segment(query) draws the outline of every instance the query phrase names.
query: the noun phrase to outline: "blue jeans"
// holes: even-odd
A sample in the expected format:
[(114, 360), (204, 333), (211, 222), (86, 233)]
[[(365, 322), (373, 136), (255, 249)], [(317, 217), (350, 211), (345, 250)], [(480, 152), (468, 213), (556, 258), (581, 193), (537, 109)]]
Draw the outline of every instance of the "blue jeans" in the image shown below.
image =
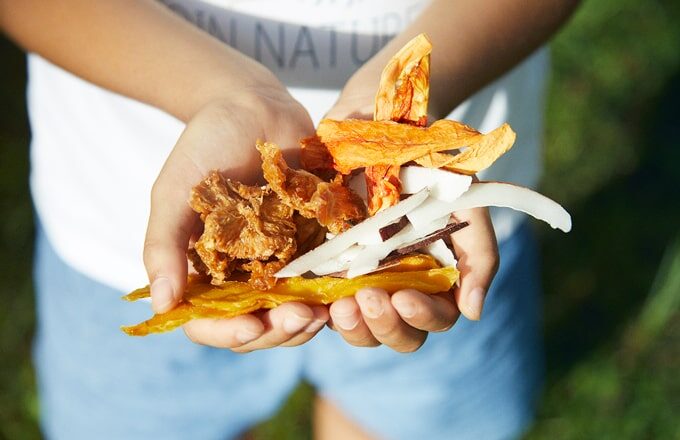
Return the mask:
[(320, 394), (334, 403), (368, 432), (388, 439), (494, 439), (518, 437), (530, 423), (542, 379), (543, 365), (539, 319), (539, 279), (536, 246), (526, 223), (509, 239), (500, 244), (501, 267), (487, 298), (481, 322), (472, 322), (461, 317), (451, 331), (431, 335), (420, 351), (408, 355), (396, 353), (385, 347), (357, 348), (349, 346), (335, 333), (325, 328), (313, 341), (301, 347), (272, 349), (240, 356), (229, 351), (196, 345), (188, 341), (181, 331), (141, 338), (125, 336), (118, 326), (138, 322), (150, 316), (149, 304), (122, 302), (121, 292), (96, 282), (68, 266), (56, 254), (38, 227), (35, 269), (38, 325), (34, 351), (41, 403), (41, 421), (44, 434), (51, 439), (230, 439), (274, 413), (301, 379), (311, 382)]

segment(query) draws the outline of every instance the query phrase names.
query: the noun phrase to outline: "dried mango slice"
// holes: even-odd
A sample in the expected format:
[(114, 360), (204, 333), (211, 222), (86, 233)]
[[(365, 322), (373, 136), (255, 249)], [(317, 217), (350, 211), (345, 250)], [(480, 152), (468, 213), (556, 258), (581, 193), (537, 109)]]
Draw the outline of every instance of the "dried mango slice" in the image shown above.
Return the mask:
[(365, 287), (373, 287), (380, 288), (392, 293), (405, 288), (412, 288), (427, 294), (431, 294), (449, 290), (458, 277), (458, 271), (452, 267), (441, 268), (417, 271), (376, 273), (350, 279), (344, 278), (323, 277), (311, 279), (307, 279), (300, 277), (289, 278), (267, 291), (259, 291), (241, 292), (240, 282), (228, 282), (205, 295), (188, 297), (188, 301), (195, 305), (233, 312), (245, 306), (250, 307), (253, 302), (260, 304), (261, 308), (270, 308), (291, 301), (298, 301), (311, 305), (329, 304), (344, 297), (351, 296), (358, 290)]
[(464, 124), (456, 121), (444, 120), (437, 121), (429, 127), (425, 128), (388, 121), (372, 121), (351, 119), (342, 121), (323, 119), (317, 129), (317, 134), (333, 156), (335, 168), (343, 174), (348, 174), (355, 169), (376, 165), (400, 165), (419, 158), (430, 153), (460, 148), (473, 145), (483, 139), (484, 135)]
[[(365, 287), (375, 287), (384, 289), (390, 293), (407, 288), (412, 288), (428, 294), (448, 291), (458, 279), (459, 273), (454, 267), (438, 268), (435, 260), (426, 256), (409, 256), (400, 260), (399, 264), (384, 271), (350, 279), (329, 277), (310, 279), (299, 277), (289, 278), (277, 283), (273, 289), (266, 291), (253, 290), (247, 282), (229, 281), (220, 286), (214, 286), (194, 277), (188, 281), (184, 301), (168, 312), (155, 315), (148, 320), (136, 325), (120, 327), (124, 332), (132, 336), (144, 336), (148, 334), (170, 331), (193, 319), (206, 318), (228, 318), (262, 309), (269, 309), (286, 302), (297, 301), (312, 305), (317, 304), (329, 304), (341, 298), (353, 295), (358, 290)], [(126, 295), (124, 299), (132, 301), (150, 296), (147, 287)]]
[(182, 302), (170, 311), (162, 314), (157, 314), (148, 320), (138, 324), (130, 326), (122, 326), (120, 330), (131, 336), (145, 336), (152, 333), (160, 333), (172, 330), (188, 322), (193, 319), (204, 318), (212, 318), (225, 317), (220, 311), (212, 310), (196, 306), (187, 302)]
[(430, 255), (424, 254), (409, 254), (395, 259), (393, 265), (389, 263), (384, 268), (384, 269), (375, 273), (386, 272), (400, 272), (419, 271), (433, 269), (441, 267), (435, 258)]
[(458, 173), (471, 175), (489, 167), (501, 156), (509, 150), (513, 145), (516, 137), (515, 133), (508, 124), (504, 124), (486, 135), (478, 142), (469, 146), (466, 150), (459, 154), (455, 155), (434, 152), (424, 156), (415, 160), (419, 165), (432, 168), (441, 168)]

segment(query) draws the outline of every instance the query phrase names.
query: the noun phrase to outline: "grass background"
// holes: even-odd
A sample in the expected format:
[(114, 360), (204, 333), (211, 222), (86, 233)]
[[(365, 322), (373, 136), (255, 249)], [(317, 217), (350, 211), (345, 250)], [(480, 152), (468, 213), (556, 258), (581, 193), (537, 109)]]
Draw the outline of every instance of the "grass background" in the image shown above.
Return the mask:
[[(548, 379), (538, 417), (527, 439), (680, 439), (680, 197), (680, 69), (680, 1), (591, 0), (584, 3), (573, 19), (551, 43), (553, 69), (547, 110), (546, 169), (542, 191), (565, 204), (574, 217), (575, 230), (569, 235), (556, 234), (547, 228), (539, 228), (543, 258)], [(39, 439), (35, 383), (30, 362), (30, 346), (34, 323), (30, 268), (32, 248), (32, 215), (27, 183), (29, 134), (26, 122), (24, 97), (25, 71), (23, 55), (7, 41), (0, 39), (0, 280), (0, 439)], [(310, 437), (309, 416), (311, 389), (303, 384), (275, 418), (254, 430), (255, 439), (302, 439)]]

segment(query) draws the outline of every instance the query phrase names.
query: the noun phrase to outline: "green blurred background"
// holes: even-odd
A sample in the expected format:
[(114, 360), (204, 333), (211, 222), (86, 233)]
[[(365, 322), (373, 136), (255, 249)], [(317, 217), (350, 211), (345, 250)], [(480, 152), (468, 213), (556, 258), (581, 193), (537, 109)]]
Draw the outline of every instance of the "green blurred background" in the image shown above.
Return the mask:
[[(648, 1), (624, 0), (588, 0), (551, 44), (553, 69), (547, 113), (545, 193), (563, 203), (573, 215), (575, 228), (568, 236), (538, 227), (542, 247), (548, 379), (535, 425), (526, 437), (530, 439), (680, 439), (680, 170), (680, 2), (673, 0)], [(31, 272), (33, 228), (27, 182), (29, 134), (24, 103), (25, 71), (23, 54), (6, 40), (0, 40), (0, 247), (0, 439), (38, 439), (36, 386), (30, 361), (30, 347), (34, 324)], [(257, 428), (252, 436), (257, 439), (308, 439), (311, 389), (303, 384), (275, 418)]]

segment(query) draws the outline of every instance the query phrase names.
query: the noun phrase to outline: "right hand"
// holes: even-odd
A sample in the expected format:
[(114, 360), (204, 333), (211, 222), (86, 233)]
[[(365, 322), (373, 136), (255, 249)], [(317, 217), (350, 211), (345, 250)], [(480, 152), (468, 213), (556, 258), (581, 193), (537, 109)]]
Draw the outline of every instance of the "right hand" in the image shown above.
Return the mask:
[[(172, 309), (181, 299), (185, 288), (188, 269), (186, 253), (190, 240), (200, 232), (201, 223), (198, 216), (187, 203), (192, 187), (198, 183), (213, 169), (221, 170), (230, 178), (251, 184), (261, 179), (261, 160), (254, 146), (258, 139), (274, 142), (281, 147), (287, 160), (293, 165), (297, 164), (298, 140), (314, 133), (313, 123), (305, 109), (275, 80), (268, 80), (257, 86), (240, 87), (235, 84), (233, 95), (209, 102), (192, 117), (164, 165), (154, 184), (151, 195), (151, 209), (144, 249), (144, 262), (151, 285), (152, 308), (158, 314)], [(324, 326), (329, 316), (326, 307), (312, 307), (299, 303), (289, 303), (263, 313), (245, 315), (229, 319), (204, 319), (192, 321), (183, 327), (190, 339), (197, 343), (243, 351), (248, 351), (282, 345), (287, 346), (298, 345), (310, 339)]]

